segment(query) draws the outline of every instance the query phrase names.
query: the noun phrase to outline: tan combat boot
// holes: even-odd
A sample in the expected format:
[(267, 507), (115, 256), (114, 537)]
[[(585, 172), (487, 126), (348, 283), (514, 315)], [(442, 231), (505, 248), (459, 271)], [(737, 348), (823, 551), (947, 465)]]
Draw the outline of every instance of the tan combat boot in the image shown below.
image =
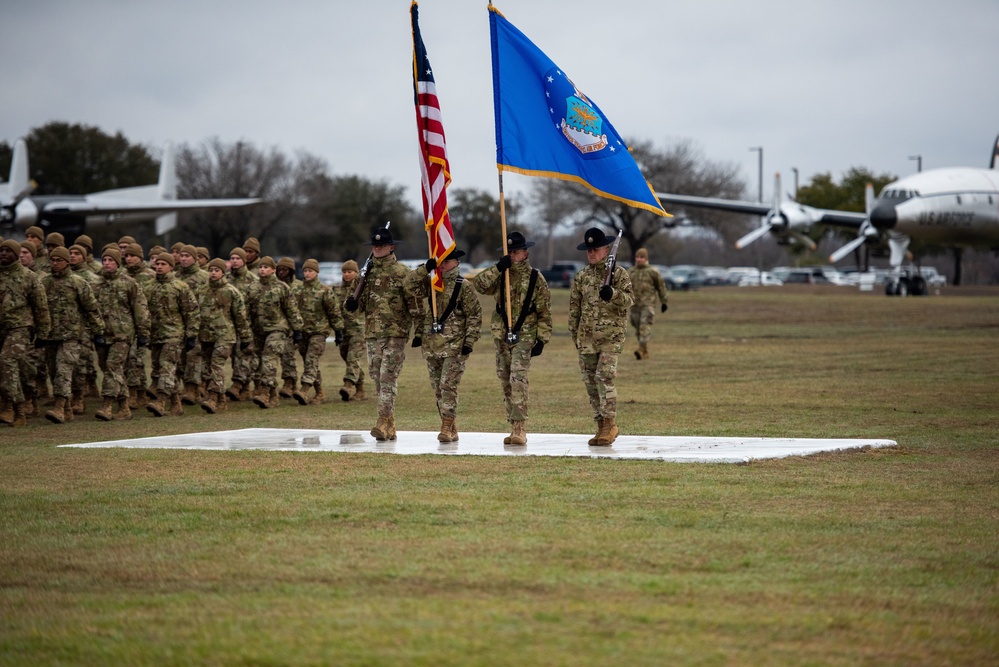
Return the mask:
[(592, 446), (598, 444), (598, 441), (600, 438), (604, 428), (604, 418), (598, 417), (596, 420), (597, 428), (596, 432), (594, 436), (588, 440), (588, 445)]
[(343, 387), (340, 388), (339, 393), (342, 401), (346, 402), (356, 395), (357, 389), (355, 383), (350, 380), (344, 380)]
[(243, 385), (242, 381), (233, 379), (231, 386), (225, 393), (228, 398), (235, 401), (239, 401), (241, 400), (240, 396)]
[(166, 415), (168, 411), (166, 404), (167, 396), (157, 393), (155, 398), (146, 405), (146, 409), (157, 417), (161, 417)]
[(112, 421), (113, 405), (114, 400), (110, 397), (103, 397), (101, 408), (95, 412), (95, 418), (102, 421)]
[(71, 410), (67, 410), (68, 402), (68, 398), (56, 396), (54, 400), (54, 407), (45, 413), (45, 418), (55, 423), (61, 424), (67, 422), (67, 411), (70, 415), (71, 420)]
[(388, 439), (388, 417), (379, 416), (376, 425), (371, 429), (370, 434), (378, 441), (384, 441)]
[(85, 393), (86, 397), (101, 397), (100, 390), (97, 385), (97, 380), (96, 375), (87, 377), (87, 383)]
[(277, 394), (277, 386), (269, 388), (265, 386), (261, 385), (259, 389), (253, 398), (253, 403), (262, 409), (266, 409), (274, 406), (272, 404), (272, 389), (273, 391), (273, 396), (277, 396), (278, 402), (280, 398)]
[(394, 414), (387, 417), (387, 421), (386, 425), (387, 431), (387, 440), (396, 440), (397, 436), (396, 432)]
[(456, 428), (455, 418), (442, 418), (441, 431), (437, 437), (439, 441), (443, 443), (454, 442), (458, 441), (458, 436)]
[(255, 394), (251, 386), (251, 381), (248, 380), (242, 384), (240, 391), (236, 400), (243, 401), (251, 401)]
[(74, 415), (83, 414), (85, 411), (85, 404), (83, 392), (79, 390), (74, 390), (73, 393), (70, 406), (71, 411)]
[(14, 403), (4, 398), (0, 407), (0, 423), (9, 425), (13, 423), (15, 417), (14, 410)]
[(640, 355), (642, 360), (648, 359), (649, 355), (648, 351), (647, 344), (643, 343), (640, 346)]
[(619, 430), (615, 422), (615, 417), (606, 417), (603, 421), (602, 433), (598, 436), (596, 444), (598, 446), (609, 446), (615, 441), (619, 434)]
[(182, 416), (184, 413), (183, 405), (181, 399), (181, 393), (176, 391), (170, 396), (170, 403), (169, 416)]
[(634, 350), (634, 355), (636, 360), (641, 360), (642, 358), (641, 347), (639, 347), (639, 349)]
[(129, 387), (129, 396), (128, 401), (130, 409), (138, 408), (138, 402), (137, 404), (139, 390), (135, 387)]
[(308, 383), (303, 382), (300, 389), (293, 392), (292, 397), (301, 405), (308, 405), (310, 401), (309, 395), (312, 385)]
[(135, 409), (144, 409), (149, 403), (150, 397), (148, 391), (143, 387), (138, 387), (136, 390), (136, 398)]
[(11, 424), (12, 427), (23, 426), (27, 425), (28, 410), (30, 409), (30, 401), (25, 401), (15, 405), (14, 412), (15, 413), (13, 422)]
[(294, 378), (286, 377), (282, 387), (279, 392), (280, 397), (285, 398), (292, 398), (296, 388), (296, 379)]
[(358, 400), (356, 401), (366, 400), (366, 395), (364, 390), (363, 381), (356, 383), (356, 391), (350, 400)]
[(205, 410), (209, 414), (216, 414), (218, 411), (217, 398), (217, 394), (214, 392), (212, 392), (207, 399), (201, 402), (200, 407)]
[(512, 432), (509, 438), (511, 445), (527, 445), (527, 437), (524, 420), (513, 422), (513, 427)]
[(37, 396), (31, 396), (27, 402), (28, 404), (25, 411), (25, 417), (27, 418), (41, 416), (41, 410), (40, 412)]
[(199, 401), (200, 388), (198, 384), (192, 383), (186, 383), (185, 382), (181, 400), (183, 405), (196, 405)]
[(314, 385), (315, 393), (314, 397), (311, 399), (310, 404), (316, 405), (320, 405), (325, 402), (326, 398), (322, 385), (321, 380), (317, 380)]
[(119, 397), (117, 401), (118, 406), (118, 410), (113, 413), (113, 419), (117, 421), (126, 421), (132, 419), (131, 409), (129, 404), (130, 398)]

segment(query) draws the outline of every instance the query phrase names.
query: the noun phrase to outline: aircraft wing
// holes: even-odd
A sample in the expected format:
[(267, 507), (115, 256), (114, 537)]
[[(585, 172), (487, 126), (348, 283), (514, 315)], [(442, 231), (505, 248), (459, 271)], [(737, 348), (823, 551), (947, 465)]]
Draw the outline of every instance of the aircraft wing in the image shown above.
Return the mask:
[(46, 202), (44, 208), (45, 214), (64, 214), (84, 216), (123, 214), (159, 214), (183, 211), (249, 206), (263, 203), (263, 199), (202, 199), (174, 200), (164, 199), (148, 201), (140, 201), (102, 197), (88, 197), (83, 199)]
[(785, 202), (779, 205), (780, 212), (774, 211), (774, 206), (757, 202), (753, 202), (664, 193), (655, 193), (662, 203), (762, 216), (769, 216), (779, 213), (790, 219), (801, 220), (810, 224), (825, 224), (858, 229), (863, 224), (867, 217), (864, 213), (816, 208), (799, 204), (795, 202)]

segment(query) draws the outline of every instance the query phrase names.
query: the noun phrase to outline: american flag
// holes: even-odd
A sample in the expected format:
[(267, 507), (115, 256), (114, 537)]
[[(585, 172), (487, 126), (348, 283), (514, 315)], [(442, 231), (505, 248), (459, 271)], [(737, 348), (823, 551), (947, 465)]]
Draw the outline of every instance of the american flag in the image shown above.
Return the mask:
[[(430, 254), (440, 264), (455, 247), (454, 236), (448, 213), (446, 190), (451, 180), (444, 133), (434, 77), (418, 25), (418, 4), (414, 1), (411, 6), (414, 53), (413, 61), (415, 102), (420, 148), (420, 159), (425, 226), (428, 233)], [(435, 290), (444, 291), (443, 279), (439, 270), (435, 270), (432, 283)]]

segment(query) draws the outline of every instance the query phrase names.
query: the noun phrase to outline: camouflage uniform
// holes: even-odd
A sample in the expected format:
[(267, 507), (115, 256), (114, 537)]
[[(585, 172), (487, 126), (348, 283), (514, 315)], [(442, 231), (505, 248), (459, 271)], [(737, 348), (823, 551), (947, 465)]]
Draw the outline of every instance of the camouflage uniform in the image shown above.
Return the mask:
[[(409, 337), (414, 314), (420, 310), (405, 288), (405, 281), (410, 272), (393, 253), (381, 258), (374, 258), (358, 303), (359, 310), (365, 313), (364, 326), (368, 358), (369, 376), (373, 379), (378, 397), (377, 411), (380, 420), (394, 420), (394, 408), (397, 396), (397, 383), (405, 357), (406, 343)], [(392, 425), (390, 439), (394, 438), (394, 421)]]
[[(284, 385), (281, 391), (281, 395), (290, 398), (292, 393), (295, 389), (298, 378), (296, 356), (296, 348), (300, 346), (296, 344), (291, 337), (287, 337), (285, 349), (280, 358), (281, 366), (281, 375)], [(286, 284), (290, 288), (293, 295), (295, 295), (297, 288), (303, 283), (292, 273), (289, 279), (283, 279), (278, 276), (278, 280)]]
[[(468, 356), (481, 334), (481, 306), (474, 289), (463, 280), (456, 265), (443, 276), (444, 290), (439, 292), (431, 288), (429, 275), (425, 266), (421, 266), (411, 273), (407, 285), (416, 298), (429, 300), (429, 294), (434, 293), (440, 332), (433, 332), (434, 317), (432, 307), (428, 302), (421, 322), (417, 323), (417, 333), (421, 338), (421, 346), (423, 357), (427, 364), (430, 381), (435, 393), (439, 413), (442, 419), (442, 435), (446, 438), (456, 416), (458, 400), (458, 386), (465, 370)], [(444, 320), (440, 320), (447, 310), (456, 289), (460, 290), (453, 309)], [(457, 440), (456, 429), (452, 436)]]
[[(137, 397), (140, 392), (145, 392), (147, 384), (146, 363), (145, 364), (146, 348), (138, 347), (137, 340), (133, 340), (130, 348), (128, 362), (126, 368), (126, 381), (129, 388), (136, 391)], [(139, 286), (146, 298), (148, 312), (148, 291), (154, 283), (156, 273), (143, 261), (134, 266), (126, 266), (125, 270), (128, 276), (132, 278)]]
[(311, 281), (296, 281), (292, 289), (303, 320), (303, 338), (298, 344), (298, 350), (303, 359), (303, 373), (301, 379), (304, 391), (305, 385), (322, 385), (322, 379), (319, 367), (319, 362), (325, 350), (326, 340), (331, 332), (342, 332), (344, 324), (339, 301), (333, 289), (319, 281), (318, 277)]
[(244, 298), (240, 292), (224, 276), (216, 281), (210, 280), (206, 292), (201, 301), (200, 318), (200, 339), (204, 360), (201, 382), (205, 384), (209, 393), (214, 394), (217, 400), (222, 400), (224, 388), (224, 368), (237, 342), (250, 344), (253, 338)]
[(636, 331), (639, 347), (635, 354), (638, 359), (647, 358), (647, 346), (650, 336), (656, 310), (667, 303), (668, 293), (664, 280), (658, 271), (647, 264), (637, 264), (629, 270), (629, 276), (632, 283), (635, 303), (630, 310), (630, 322)]
[(72, 396), (74, 375), (80, 363), (81, 341), (91, 333), (103, 335), (104, 326), (98, 305), (89, 281), (67, 267), (61, 271), (48, 274), (41, 279), (45, 288), (51, 321), (51, 327), (48, 339), (54, 343), (47, 351), (48, 367), (53, 369), (52, 385), (54, 395), (58, 398), (67, 399)]
[[(232, 381), (242, 387), (249, 384), (259, 364), (258, 352), (252, 343), (244, 349), (236, 348), (232, 362)], [(245, 266), (238, 269), (231, 270), (227, 277), (229, 284), (239, 290), (246, 304), (252, 286), (259, 282), (258, 276), (250, 272)]]
[(506, 340), (507, 332), (505, 275), (510, 275), (511, 312), (514, 323), (518, 320), (527, 291), (532, 270), (529, 260), (515, 263), (503, 274), (494, 266), (486, 269), (475, 276), (472, 282), (478, 292), (496, 297), (496, 307), (491, 318), (491, 328), (495, 346), (497, 374), (502, 386), (507, 421), (512, 424), (526, 421), (528, 417), (529, 391), (528, 374), (530, 369), (532, 348), (538, 343), (544, 345), (549, 342), (552, 331), (551, 296), (550, 290), (544, 277), (539, 273), (527, 315), (519, 332), (519, 341), (512, 346)]
[[(18, 406), (34, 396), (32, 381), (36, 372), (33, 339), (44, 340), (49, 339), (50, 321), (47, 294), (39, 278), (16, 260), (8, 266), (0, 266), (0, 395), (6, 400)], [(25, 390), (31, 393), (26, 395)]]
[(101, 396), (113, 399), (127, 399), (129, 391), (125, 373), (130, 349), (137, 336), (148, 338), (150, 331), (150, 317), (145, 294), (136, 281), (127, 275), (123, 268), (110, 273), (102, 271), (100, 280), (95, 290), (95, 295), (103, 317), (106, 346), (98, 346), (98, 356), (104, 375)]
[(570, 292), (569, 317), (569, 330), (578, 353), (581, 374), (596, 422), (616, 418), (617, 393), (614, 382), (619, 358), (626, 335), (628, 310), (634, 302), (631, 281), (626, 270), (620, 267), (615, 267), (611, 284), (613, 295), (609, 301), (605, 301), (599, 296), (607, 271), (606, 259), (588, 266), (578, 272), (573, 280)]
[[(92, 386), (96, 385), (97, 370), (98, 366), (96, 362), (96, 349), (92, 339), (95, 334), (85, 328), (83, 338), (81, 339), (80, 362), (74, 375), (74, 390), (81, 395), (78, 400), (82, 400), (82, 395), (87, 391), (88, 383)], [(69, 266), (73, 272), (88, 282), (93, 291), (101, 281), (99, 275), (94, 271), (89, 261), (85, 260), (79, 264)]]
[(284, 350), (286, 340), (293, 331), (301, 331), (303, 323), (297, 305), (289, 287), (272, 273), (252, 285), (247, 296), (247, 303), (256, 346), (260, 356), (258, 365), (259, 387), (276, 388), (279, 359)]
[(196, 338), (200, 330), (200, 315), (197, 300), (187, 285), (171, 272), (164, 275), (157, 275), (148, 292), (148, 303), (151, 320), (151, 333), (152, 375), (155, 379), (159, 399), (180, 400), (177, 385), (177, 367), (187, 340)]
[[(202, 357), (200, 343), (198, 341), (190, 351), (185, 348), (182, 352), (179, 370), (179, 378), (192, 393), (190, 397), (186, 392), (184, 401), (191, 405), (190, 399), (202, 381)], [(200, 304), (208, 288), (209, 277), (207, 271), (201, 268), (196, 261), (190, 267), (183, 267), (178, 263), (175, 272), (176, 277), (184, 282), (190, 289), (196, 300)]]
[[(338, 347), (341, 358), (345, 363), (344, 383), (353, 385), (358, 393), (362, 392), (365, 370), (368, 364), (364, 332), (364, 319), (360, 311), (351, 312), (342, 308), (342, 314), (344, 322), (343, 333), (343, 339)], [(358, 277), (351, 281), (343, 283), (338, 289), (341, 305), (353, 295)], [(346, 400), (352, 398), (341, 389), (341, 396)]]

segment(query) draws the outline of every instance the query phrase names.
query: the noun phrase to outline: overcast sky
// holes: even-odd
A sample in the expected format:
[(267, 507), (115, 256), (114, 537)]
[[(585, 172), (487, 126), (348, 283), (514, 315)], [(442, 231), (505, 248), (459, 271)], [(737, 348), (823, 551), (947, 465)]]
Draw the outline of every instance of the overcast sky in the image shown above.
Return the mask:
[[(850, 0), (793, 2), (770, 0), (664, 2), (649, 0), (497, 0), (496, 7), (574, 80), (627, 139), (651, 140), (663, 147), (678, 139), (691, 139), (711, 161), (737, 164), (753, 198), (757, 188), (757, 155), (750, 147), (764, 147), (764, 189), (769, 199), (774, 171), (781, 171), (789, 191), (797, 167), (802, 185), (820, 171), (838, 178), (853, 165), (902, 176), (916, 170), (909, 156), (922, 155), (924, 169), (948, 166), (986, 166), (990, 145), (999, 131), (999, 3), (995, 0)], [(412, 43), (407, 0), (165, 1), (129, 0), (47, 1), (11, 0), (5, 3), (0, 33), (4, 109), (0, 117), (0, 139), (10, 142), (53, 120), (93, 125), (158, 149), (166, 140), (194, 145), (214, 135), (229, 143), (242, 139), (262, 148), (277, 147), (291, 155), (301, 148), (326, 160), (333, 174), (355, 174), (404, 186), (418, 208), (419, 174), (411, 73)], [(455, 186), (497, 191), (488, 15), (486, 0), (423, 0), (420, 4), (421, 29), (435, 73)], [(507, 193), (524, 190), (527, 178), (504, 175)]]

